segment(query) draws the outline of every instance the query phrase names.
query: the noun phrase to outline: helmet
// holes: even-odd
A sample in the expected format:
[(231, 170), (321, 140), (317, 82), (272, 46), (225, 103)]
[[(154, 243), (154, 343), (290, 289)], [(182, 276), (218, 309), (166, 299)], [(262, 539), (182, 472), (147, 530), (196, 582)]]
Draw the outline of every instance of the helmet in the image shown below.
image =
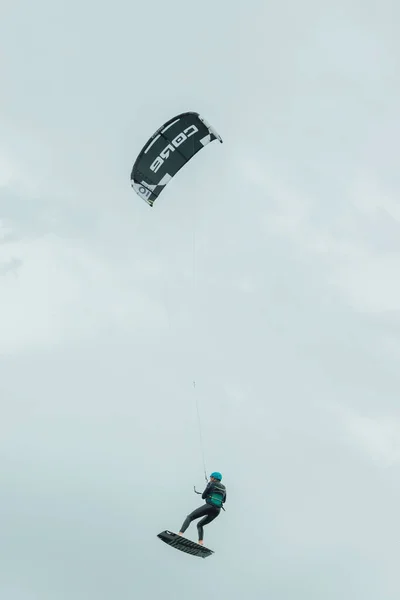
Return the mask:
[(211, 473), (210, 477), (213, 478), (214, 478), (220, 481), (222, 480), (222, 476), (221, 473), (217, 472), (212, 472), (214, 473)]

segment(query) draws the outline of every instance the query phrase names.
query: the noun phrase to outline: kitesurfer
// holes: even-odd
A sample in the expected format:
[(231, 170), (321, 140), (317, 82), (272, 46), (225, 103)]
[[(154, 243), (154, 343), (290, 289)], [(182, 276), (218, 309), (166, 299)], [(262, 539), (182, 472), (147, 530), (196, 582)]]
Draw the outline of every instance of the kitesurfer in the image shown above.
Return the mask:
[(213, 472), (210, 476), (210, 480), (202, 494), (202, 498), (205, 499), (206, 503), (189, 514), (186, 518), (179, 532), (181, 537), (193, 520), (203, 517), (197, 524), (198, 534), (198, 544), (203, 545), (204, 532), (203, 529), (204, 525), (208, 524), (216, 518), (220, 513), (221, 509), (226, 500), (226, 487), (221, 483), (222, 477), (221, 473), (217, 472)]

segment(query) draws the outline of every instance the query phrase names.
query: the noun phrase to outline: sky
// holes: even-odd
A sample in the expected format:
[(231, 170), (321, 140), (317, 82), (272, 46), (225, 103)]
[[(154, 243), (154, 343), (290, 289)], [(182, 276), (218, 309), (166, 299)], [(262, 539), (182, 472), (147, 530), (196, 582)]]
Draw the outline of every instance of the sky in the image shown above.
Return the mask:
[[(247, 2), (144, 2), (76, 0), (1, 0), (0, 11), (0, 597), (9, 600), (95, 600), (221, 597), (231, 600), (394, 600), (399, 598), (400, 408), (400, 169), (400, 81), (399, 4), (395, 0)], [(201, 113), (225, 140), (208, 145), (168, 185), (151, 209), (130, 188), (130, 170), (138, 153), (152, 133), (168, 119), (188, 109)], [(192, 489), (205, 484), (196, 403), (199, 407), (206, 471), (221, 470), (228, 495), (225, 512), (205, 529), (205, 542), (216, 554), (204, 561), (169, 548), (155, 537), (162, 529), (178, 530), (186, 515), (200, 504)], [(194, 523), (186, 535), (196, 541)]]

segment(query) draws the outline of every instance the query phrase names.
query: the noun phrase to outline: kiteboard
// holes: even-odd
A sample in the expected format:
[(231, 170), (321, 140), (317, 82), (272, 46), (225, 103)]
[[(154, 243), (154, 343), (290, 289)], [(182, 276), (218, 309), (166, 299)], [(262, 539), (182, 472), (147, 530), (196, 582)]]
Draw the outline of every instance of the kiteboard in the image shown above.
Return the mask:
[(167, 544), (179, 550), (189, 554), (205, 558), (213, 554), (214, 552), (208, 548), (204, 546), (194, 542), (184, 537), (170, 531), (166, 530), (157, 535), (157, 537)]

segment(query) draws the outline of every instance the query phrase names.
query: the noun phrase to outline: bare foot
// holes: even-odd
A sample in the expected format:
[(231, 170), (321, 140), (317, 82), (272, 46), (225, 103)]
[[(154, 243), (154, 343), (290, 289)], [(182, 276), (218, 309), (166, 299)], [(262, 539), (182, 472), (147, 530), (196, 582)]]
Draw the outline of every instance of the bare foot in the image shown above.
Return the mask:
[(178, 532), (178, 535), (181, 536), (184, 534), (182, 532)]
[(198, 543), (199, 545), (203, 545), (204, 544), (203, 540), (199, 540)]

